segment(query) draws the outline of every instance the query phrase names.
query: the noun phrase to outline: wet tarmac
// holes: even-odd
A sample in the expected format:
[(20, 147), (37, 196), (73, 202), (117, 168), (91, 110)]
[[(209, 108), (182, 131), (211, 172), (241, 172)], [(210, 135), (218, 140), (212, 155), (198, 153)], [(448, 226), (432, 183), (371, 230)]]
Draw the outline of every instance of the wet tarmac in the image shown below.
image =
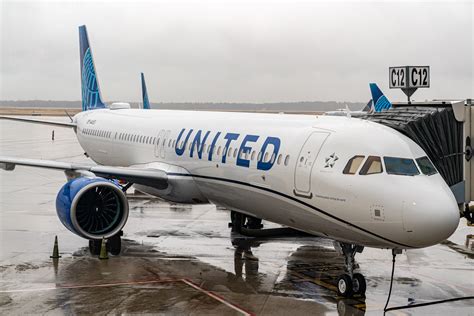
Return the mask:
[[(276, 315), (366, 315), (382, 315), (390, 283), (391, 263), (391, 251), (367, 248), (355, 258), (368, 282), (366, 298), (345, 299), (337, 296), (335, 289), (336, 278), (343, 272), (343, 258), (336, 253), (330, 240), (310, 237), (289, 237), (258, 239), (232, 234), (228, 228), (229, 212), (211, 205), (192, 206), (172, 204), (131, 191), (130, 198), (131, 215), (124, 231), (123, 254), (102, 261), (88, 253), (87, 241), (72, 234), (57, 220), (55, 208), (56, 193), (66, 181), (63, 172), (21, 167), (12, 172), (0, 171), (0, 314), (106, 314), (139, 313), (189, 315), (231, 315), (235, 314)], [(474, 230), (462, 220), (456, 233), (446, 242), (429, 248), (407, 251), (397, 257), (393, 290), (390, 306), (413, 304), (456, 297), (474, 296), (474, 254), (465, 245), (467, 235), (474, 234)], [(86, 160), (71, 130), (4, 121), (0, 121), (0, 155), (78, 162)], [(386, 313), (392, 315), (474, 315), (474, 300), (467, 300)], [(61, 258), (57, 260), (50, 259), (55, 235), (58, 235)], [(265, 227), (279, 227), (274, 224), (265, 222)], [(51, 141), (51, 131), (55, 129), (55, 140)]]

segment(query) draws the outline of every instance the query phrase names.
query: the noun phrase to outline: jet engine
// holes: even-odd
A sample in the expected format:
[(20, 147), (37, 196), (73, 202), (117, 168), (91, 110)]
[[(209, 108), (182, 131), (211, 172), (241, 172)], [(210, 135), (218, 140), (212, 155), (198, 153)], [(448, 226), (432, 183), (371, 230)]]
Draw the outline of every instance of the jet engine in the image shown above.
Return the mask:
[(88, 239), (99, 239), (112, 237), (121, 231), (127, 221), (129, 213), (128, 201), (120, 186), (116, 182), (98, 177), (80, 177), (68, 181), (61, 189), (58, 193), (56, 200), (56, 208), (58, 216), (63, 225), (78, 236)]

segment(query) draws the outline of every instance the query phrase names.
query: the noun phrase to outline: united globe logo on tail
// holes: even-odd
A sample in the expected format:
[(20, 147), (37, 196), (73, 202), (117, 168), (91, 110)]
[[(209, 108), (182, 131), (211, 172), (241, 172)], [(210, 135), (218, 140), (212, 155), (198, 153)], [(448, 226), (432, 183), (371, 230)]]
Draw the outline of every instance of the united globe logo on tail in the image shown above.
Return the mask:
[(81, 70), (82, 103), (82, 110), (85, 111), (93, 109), (102, 108), (106, 107), (101, 99), (99, 86), (93, 60), (88, 38), (86, 26), (79, 26), (80, 44)]
[(89, 47), (85, 54), (83, 62), (82, 73), (82, 108), (85, 112), (85, 110), (91, 109), (99, 107), (103, 107), (102, 100), (101, 102), (99, 91), (92, 58)]

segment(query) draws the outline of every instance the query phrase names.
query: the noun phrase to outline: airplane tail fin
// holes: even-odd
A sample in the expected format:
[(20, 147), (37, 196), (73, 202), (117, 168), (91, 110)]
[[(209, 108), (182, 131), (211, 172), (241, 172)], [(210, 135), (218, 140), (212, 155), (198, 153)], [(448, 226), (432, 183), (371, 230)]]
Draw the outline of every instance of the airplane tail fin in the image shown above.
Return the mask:
[(369, 84), (372, 96), (374, 111), (376, 112), (380, 112), (384, 110), (390, 109), (392, 105), (390, 102), (375, 83), (371, 83)]
[(142, 93), (143, 105), (143, 109), (150, 109), (150, 105), (148, 97), (146, 85), (144, 75), (142, 71), (141, 75)]
[(370, 99), (367, 104), (362, 110), (363, 112), (367, 112), (369, 113), (373, 111), (373, 101), (374, 100)]
[(102, 101), (96, 72), (88, 37), (86, 26), (84, 25), (79, 26), (80, 54), (81, 80), (82, 102), (82, 110), (84, 111), (101, 108), (106, 108), (106, 105)]

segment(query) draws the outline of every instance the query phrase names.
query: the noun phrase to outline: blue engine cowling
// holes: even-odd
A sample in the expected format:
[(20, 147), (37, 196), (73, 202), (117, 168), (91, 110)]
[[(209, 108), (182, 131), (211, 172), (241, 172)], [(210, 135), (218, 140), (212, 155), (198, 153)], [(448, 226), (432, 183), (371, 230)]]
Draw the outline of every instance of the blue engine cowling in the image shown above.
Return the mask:
[(58, 193), (56, 200), (56, 208), (59, 219), (70, 231), (81, 237), (89, 239), (95, 239), (108, 238), (117, 234), (123, 227), (128, 219), (129, 211), (128, 201), (124, 193), (119, 185), (113, 181), (98, 177), (80, 177), (68, 181), (61, 189)]

